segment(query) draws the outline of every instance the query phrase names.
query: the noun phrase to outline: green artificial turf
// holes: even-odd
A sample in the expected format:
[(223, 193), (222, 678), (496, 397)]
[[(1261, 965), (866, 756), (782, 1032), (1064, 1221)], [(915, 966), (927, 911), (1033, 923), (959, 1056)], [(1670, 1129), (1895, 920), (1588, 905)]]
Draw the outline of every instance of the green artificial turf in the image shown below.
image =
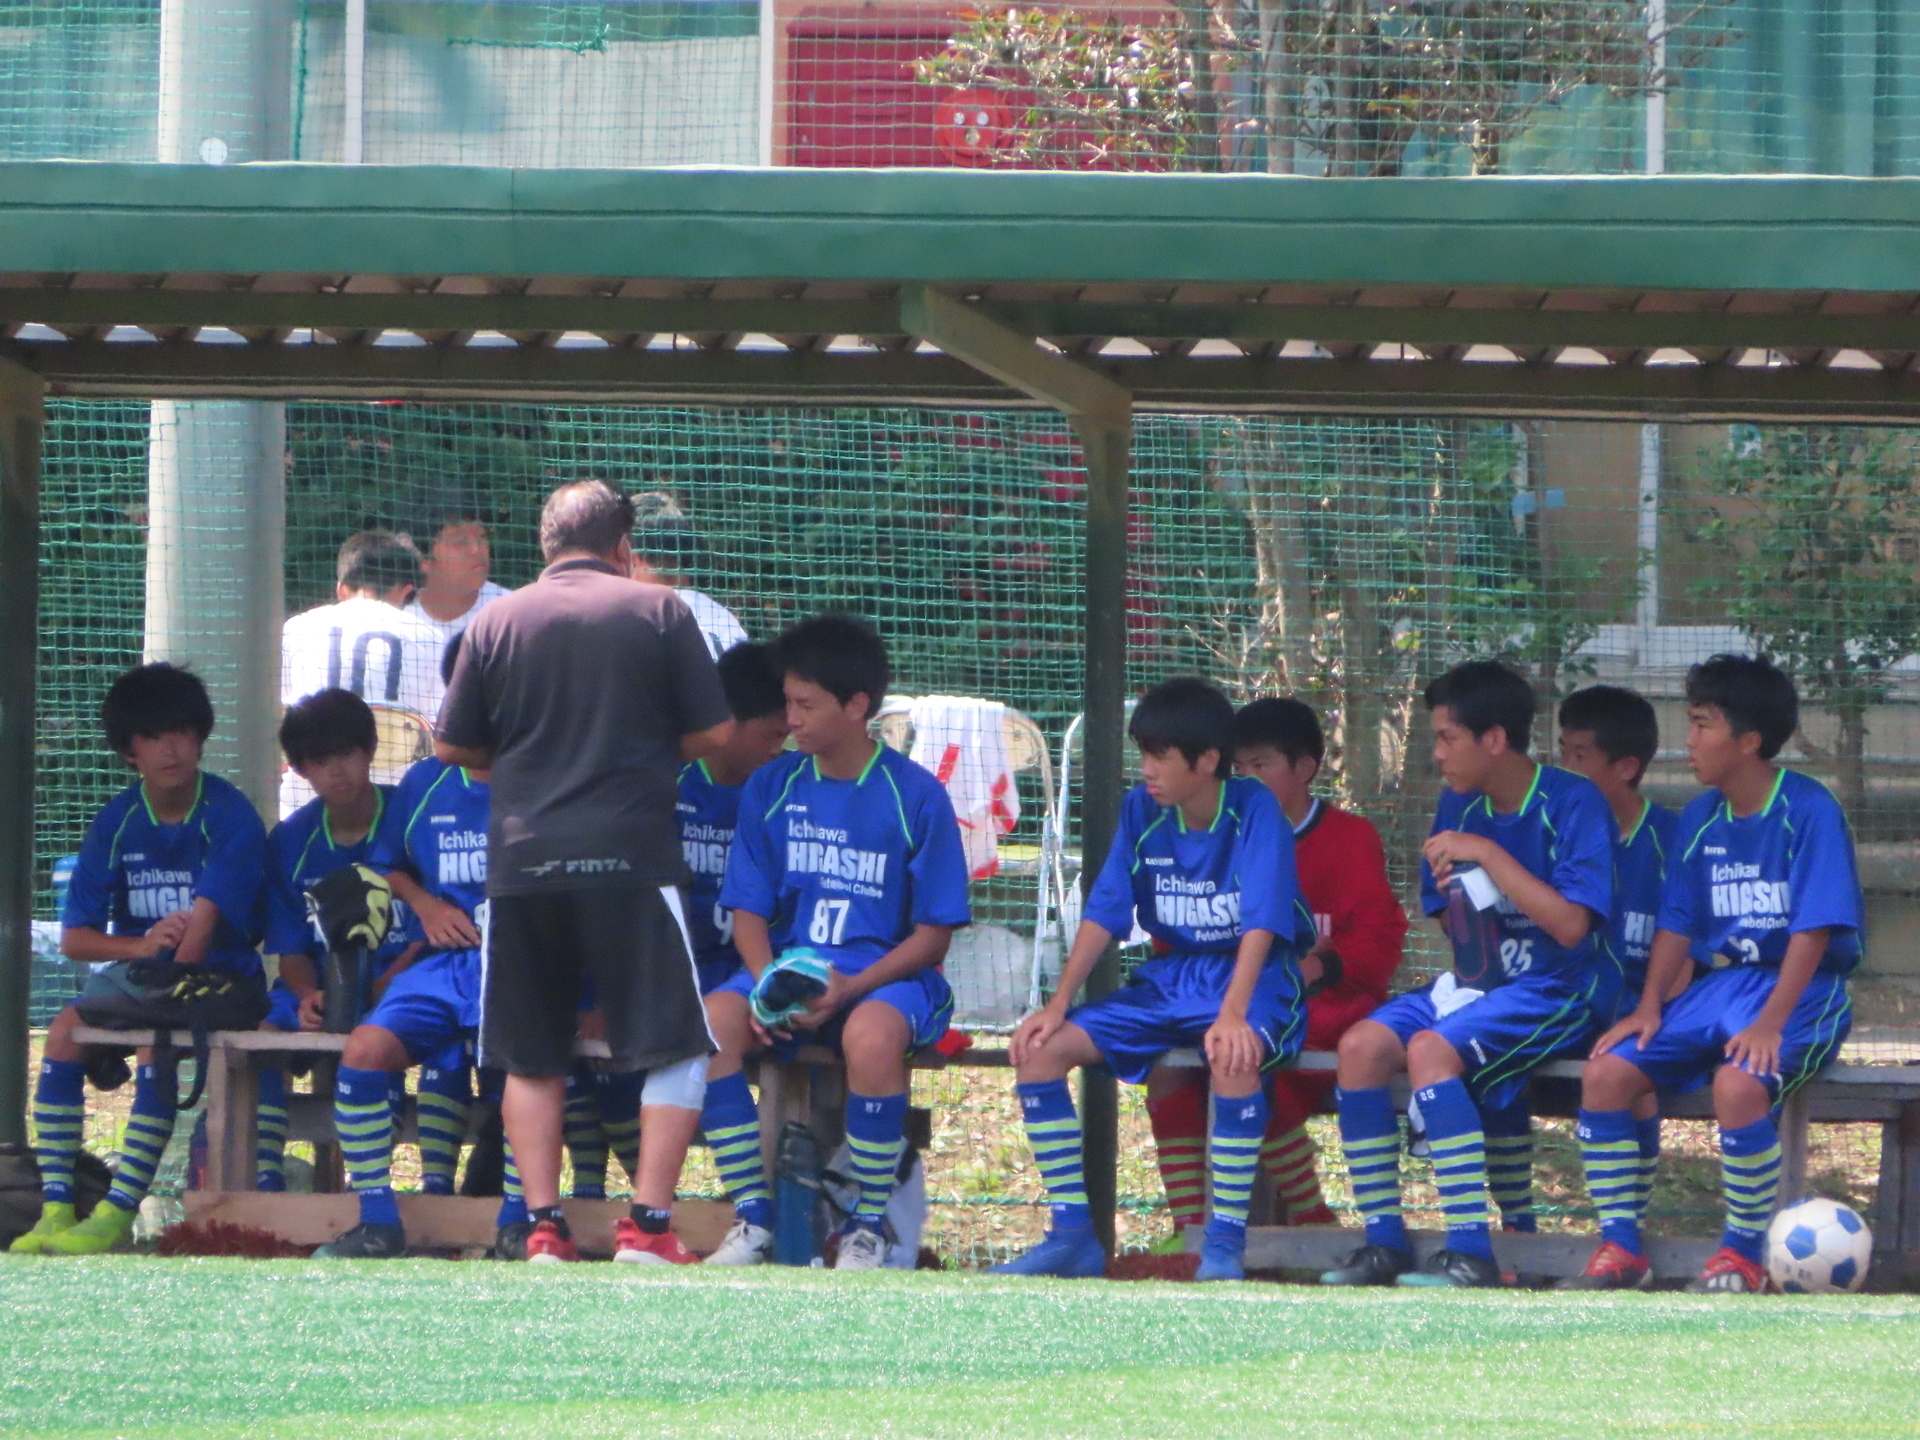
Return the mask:
[(1275, 1436), (1920, 1436), (1920, 1299), (1343, 1293), (1288, 1287), (1000, 1281), (976, 1276), (654, 1272), (603, 1265), (544, 1271), (479, 1263), (172, 1261), (131, 1257), (96, 1260), (0, 1259), (0, 1435), (329, 1437), (555, 1435), (1090, 1437)]

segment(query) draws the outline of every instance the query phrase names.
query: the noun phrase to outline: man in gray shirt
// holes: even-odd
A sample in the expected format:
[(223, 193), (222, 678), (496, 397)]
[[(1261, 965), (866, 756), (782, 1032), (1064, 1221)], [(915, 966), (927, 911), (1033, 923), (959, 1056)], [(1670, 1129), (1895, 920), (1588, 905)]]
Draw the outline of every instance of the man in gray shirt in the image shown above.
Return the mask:
[(669, 588), (629, 580), (632, 502), (600, 481), (581, 481), (557, 489), (542, 510), (541, 543), (548, 564), (538, 581), (485, 607), (469, 625), (440, 714), (436, 750), (442, 762), (492, 771), (481, 1061), (508, 1071), (501, 1111), (530, 1208), (526, 1258), (545, 1263), (576, 1258), (558, 1199), (564, 1084), (583, 1006), (599, 1009), (615, 1068), (648, 1071), (641, 1104), (642, 1148), (632, 1213), (616, 1230), (616, 1260), (684, 1264), (694, 1259), (667, 1229), (674, 1189), (702, 1108), (707, 1058), (716, 1048), (706, 1025), (678, 887), (685, 873), (674, 806), (679, 765), (719, 750), (733, 728), (716, 670), (694, 616)]

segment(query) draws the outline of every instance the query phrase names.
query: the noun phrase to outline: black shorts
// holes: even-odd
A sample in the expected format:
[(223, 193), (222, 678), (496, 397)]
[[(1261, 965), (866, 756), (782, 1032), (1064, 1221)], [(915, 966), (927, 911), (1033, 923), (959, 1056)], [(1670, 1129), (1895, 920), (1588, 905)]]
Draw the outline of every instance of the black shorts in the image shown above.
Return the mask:
[(605, 1016), (605, 1035), (616, 1070), (654, 1069), (716, 1052), (699, 991), (698, 979), (676, 889), (633, 888), (580, 889), (490, 897), (481, 1012), (480, 1063), (526, 1077), (558, 1077), (570, 1071), (587, 980), (591, 982), (593, 1003)]

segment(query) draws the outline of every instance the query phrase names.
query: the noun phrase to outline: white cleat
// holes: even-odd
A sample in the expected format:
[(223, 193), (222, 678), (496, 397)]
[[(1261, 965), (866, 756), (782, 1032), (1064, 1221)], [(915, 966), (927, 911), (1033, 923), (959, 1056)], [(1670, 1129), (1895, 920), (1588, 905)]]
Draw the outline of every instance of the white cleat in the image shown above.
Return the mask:
[(886, 1253), (886, 1242), (881, 1234), (865, 1227), (857, 1227), (840, 1237), (838, 1251), (833, 1269), (840, 1272), (854, 1272), (873, 1271), (882, 1268)]
[(760, 1265), (770, 1262), (773, 1238), (770, 1230), (737, 1218), (719, 1247), (705, 1260), (704, 1264), (739, 1267)]

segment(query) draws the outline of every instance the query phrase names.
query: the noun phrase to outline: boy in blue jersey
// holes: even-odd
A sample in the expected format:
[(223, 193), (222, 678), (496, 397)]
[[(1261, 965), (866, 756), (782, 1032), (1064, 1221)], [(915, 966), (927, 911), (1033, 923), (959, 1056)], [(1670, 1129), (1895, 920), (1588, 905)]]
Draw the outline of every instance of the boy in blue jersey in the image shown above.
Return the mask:
[[(1259, 780), (1229, 776), (1236, 713), (1224, 694), (1197, 677), (1157, 685), (1139, 701), (1128, 729), (1140, 752), (1143, 781), (1123, 799), (1118, 830), (1099, 873), (1053, 1000), (1021, 1023), (1010, 1042), (1023, 1118), (1051, 1203), (1050, 1230), (1038, 1246), (993, 1273), (1090, 1277), (1104, 1272), (1105, 1253), (1092, 1228), (1082, 1169), (1081, 1130), (1065, 1077), (1077, 1067), (1106, 1062), (1123, 1082), (1143, 1085), (1162, 1053), (1180, 1046), (1201, 1045), (1209, 1062), (1213, 1098), (1211, 1174), (1214, 1200), (1197, 1279), (1241, 1279), (1249, 1199), (1270, 1111), (1263, 1072), (1294, 1057), (1304, 1041), (1307, 1011), (1297, 960), (1316, 935), (1314, 922), (1297, 895), (1292, 833), (1270, 791)], [(1122, 990), (1075, 1008), (1072, 1000), (1110, 946), (1132, 932), (1135, 922), (1170, 951), (1144, 962)]]
[[(1478, 914), (1485, 964), (1457, 945), (1456, 968), (1421, 990), (1395, 998), (1347, 1032), (1338, 1047), (1338, 1117), (1356, 1203), (1366, 1221), (1366, 1242), (1339, 1268), (1321, 1277), (1329, 1285), (1499, 1286), (1502, 1280), (1490, 1241), (1483, 1111), (1504, 1112), (1521, 1093), (1531, 1070), (1592, 1035), (1593, 1012), (1616, 973), (1600, 939), (1612, 912), (1614, 819), (1599, 788), (1580, 775), (1539, 766), (1527, 755), (1536, 697), (1524, 678), (1494, 661), (1458, 665), (1426, 687), (1436, 762), (1445, 786), (1422, 857), (1422, 906), (1436, 916), (1450, 907), (1444, 886), (1491, 881), (1498, 898)], [(1400, 1134), (1388, 1084), (1405, 1071), (1423, 1113), (1448, 1232), (1447, 1244), (1416, 1275), (1400, 1206)]]
[[(732, 912), (735, 945), (744, 966), (708, 997), (710, 1014), (724, 992), (744, 998), (776, 958), (805, 947), (831, 962), (825, 989), (791, 1025), (791, 1040), (837, 1047), (847, 1065), (846, 1131), (860, 1197), (839, 1242), (836, 1270), (876, 1270), (885, 1258), (882, 1219), (905, 1147), (910, 1054), (946, 1032), (953, 996), (940, 970), (954, 928), (970, 923), (966, 865), (957, 823), (947, 792), (930, 772), (869, 737), (868, 725), (887, 692), (891, 672), (884, 644), (869, 622), (849, 615), (827, 614), (796, 624), (776, 642), (788, 721), (797, 750), (760, 767), (745, 784), (718, 904)], [(736, 1085), (731, 1112), (705, 1111), (704, 1123), (731, 1131), (743, 1122)]]
[[(270, 1010), (262, 1028), (285, 1031), (318, 1030), (322, 1024), (324, 945), (306, 909), (305, 890), (331, 872), (365, 860), (393, 788), (372, 783), (370, 770), (378, 739), (373, 712), (363, 699), (344, 689), (318, 691), (287, 708), (278, 737), (289, 768), (313, 789), (317, 795), (269, 833), (264, 949), (277, 960), (278, 974), (269, 991)], [(257, 1189), (272, 1192), (284, 1191), (283, 1156), (288, 1123), (285, 1070), (271, 1067), (260, 1071), (256, 1157)], [(376, 971), (397, 959), (402, 946), (396, 937), (375, 959)]]
[[(1577, 1288), (1612, 1289), (1640, 1284), (1646, 1274), (1637, 1210), (1623, 1186), (1607, 1183), (1633, 1156), (1633, 1104), (1660, 1085), (1686, 1091), (1711, 1082), (1721, 1141), (1727, 1214), (1722, 1246), (1690, 1288), (1705, 1293), (1755, 1293), (1766, 1287), (1762, 1247), (1779, 1185), (1780, 1149), (1772, 1109), (1836, 1056), (1851, 1024), (1847, 977), (1861, 960), (1863, 905), (1850, 832), (1840, 804), (1819, 782), (1777, 766), (1773, 759), (1798, 726), (1798, 699), (1791, 680), (1766, 661), (1724, 654), (1692, 668), (1687, 683), (1689, 764), (1708, 791), (1688, 804), (1681, 815), (1639, 1005), (1598, 1040), (1585, 1072), (1578, 1134), (1604, 1237)], [(1690, 966), (1709, 967), (1699, 980), (1679, 990)]]
[[(193, 673), (164, 662), (129, 670), (110, 687), (100, 712), (108, 744), (140, 777), (105, 806), (89, 827), (64, 905), (62, 951), (72, 961), (99, 963), (169, 956), (177, 963), (225, 971), (266, 998), (257, 946), (264, 885), (265, 831), (257, 812), (236, 787), (198, 768), (214, 719), (205, 688)], [(157, 1076), (148, 1051), (139, 1052), (135, 1095), (110, 1192), (85, 1221), (75, 1223), (72, 1183), (83, 1127), (85, 1054), (72, 1037), (80, 1018), (70, 1005), (50, 1025), (33, 1106), (44, 1207), (35, 1228), (12, 1243), (15, 1253), (99, 1254), (126, 1240), (173, 1128), (177, 1103), (171, 1074)]]

